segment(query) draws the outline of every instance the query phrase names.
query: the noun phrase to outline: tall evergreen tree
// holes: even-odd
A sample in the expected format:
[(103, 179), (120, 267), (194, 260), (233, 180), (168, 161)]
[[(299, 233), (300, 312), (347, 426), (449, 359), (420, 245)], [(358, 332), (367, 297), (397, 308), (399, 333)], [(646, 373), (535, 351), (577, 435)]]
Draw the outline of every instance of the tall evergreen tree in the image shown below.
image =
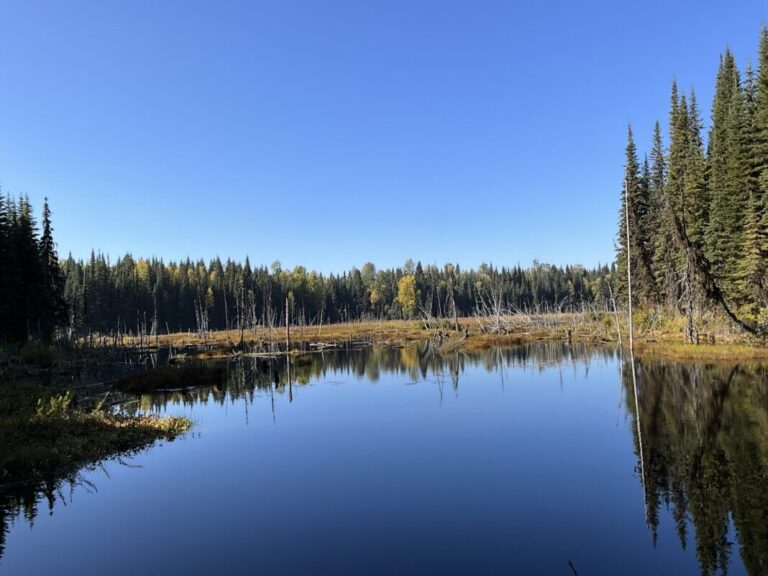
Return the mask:
[(686, 226), (691, 240), (701, 248), (705, 246), (710, 201), (705, 179), (706, 161), (702, 136), (702, 122), (696, 99), (695, 92), (691, 91), (687, 119), (688, 134), (685, 164), (684, 195), (688, 204)]
[(627, 292), (626, 276), (627, 262), (626, 215), (628, 210), (631, 248), (629, 256), (633, 272), (633, 289), (639, 300), (646, 302), (654, 301), (655, 283), (652, 272), (650, 226), (648, 219), (652, 212), (647, 172), (644, 179), (639, 164), (631, 127), (628, 125), (627, 144), (625, 151), (624, 192), (620, 211), (617, 258), (618, 270), (617, 286), (619, 294), (626, 298)]
[[(705, 153), (700, 114), (693, 90), (689, 100), (679, 95), (676, 82), (672, 87), (668, 153), (664, 153), (660, 127), (656, 124), (651, 152), (651, 165), (647, 175), (652, 231), (649, 236), (654, 249), (652, 267), (656, 285), (668, 307), (686, 310), (689, 320), (689, 338), (695, 338), (691, 313), (706, 297), (738, 325), (752, 333), (761, 334), (766, 332), (760, 324), (768, 313), (768, 131), (768, 31), (764, 25), (760, 33), (759, 66), (755, 73), (748, 66), (743, 81), (732, 53), (728, 48), (721, 57), (715, 85), (711, 124)], [(620, 246), (618, 265), (623, 266), (625, 257)]]
[(754, 132), (753, 155), (755, 162), (754, 168), (758, 179), (758, 185), (763, 194), (768, 194), (768, 27), (762, 26), (760, 37), (758, 55), (758, 67), (751, 90), (753, 128)]
[[(763, 26), (760, 35), (758, 59), (759, 63), (754, 86), (754, 103), (753, 120), (754, 132), (753, 155), (755, 162), (754, 168), (757, 179), (757, 186), (762, 212), (759, 220), (758, 231), (761, 241), (760, 252), (762, 258), (768, 255), (768, 27)], [(761, 278), (763, 285), (767, 279)]]
[[(671, 294), (674, 288), (675, 279), (673, 273), (672, 259), (674, 252), (674, 232), (672, 227), (673, 223), (670, 218), (671, 208), (666, 193), (666, 181), (667, 175), (666, 156), (663, 144), (660, 124), (657, 120), (654, 127), (651, 155), (651, 165), (649, 185), (649, 192), (651, 199), (652, 212), (650, 219), (653, 231), (652, 241), (654, 278), (657, 292), (660, 296), (660, 301), (664, 299), (661, 295)], [(673, 90), (676, 100), (676, 85), (673, 83)]]
[(15, 269), (18, 274), (18, 279), (15, 283), (15, 299), (18, 304), (11, 312), (11, 322), (16, 340), (22, 340), (32, 337), (39, 337), (41, 332), (41, 318), (40, 311), (43, 298), (43, 279), (39, 256), (39, 245), (37, 235), (37, 226), (28, 198), (20, 198), (15, 217), (15, 224), (12, 235), (11, 248), (16, 262)]
[(12, 285), (15, 280), (12, 274), (14, 272), (11, 260), (11, 226), (8, 202), (0, 189), (0, 343), (9, 339), (13, 336), (9, 321), (13, 300)]
[(40, 255), (43, 277), (43, 289), (41, 308), (42, 337), (48, 339), (56, 328), (65, 326), (67, 319), (66, 303), (64, 299), (64, 280), (59, 263), (53, 236), (53, 230), (51, 220), (51, 214), (47, 198), (45, 197), (43, 211), (43, 229), (40, 241)]
[(726, 225), (726, 240), (720, 244), (723, 266), (721, 273), (721, 282), (728, 295), (738, 303), (745, 303), (749, 296), (750, 283), (743, 280), (750, 273), (745, 267), (747, 260), (743, 258), (743, 251), (748, 242), (746, 224), (754, 221), (759, 212), (759, 202), (751, 197), (749, 173), (749, 120), (746, 94), (738, 82), (737, 75), (737, 83), (734, 87), (726, 122), (727, 153), (726, 158), (726, 174), (724, 191), (726, 202), (720, 205), (723, 210), (722, 220)]
[(739, 73), (732, 53), (727, 49), (721, 59), (716, 81), (715, 94), (712, 109), (712, 122), (709, 134), (707, 161), (707, 185), (711, 201), (711, 208), (707, 239), (707, 254), (713, 265), (713, 272), (723, 283), (723, 288), (727, 291), (732, 291), (733, 283), (733, 260), (737, 251), (741, 246), (741, 222), (733, 222), (738, 216), (739, 199), (733, 197), (735, 184), (729, 170), (733, 168), (733, 157), (739, 153), (732, 148), (738, 143), (733, 130), (738, 126), (737, 120), (740, 113), (738, 106), (740, 87)]

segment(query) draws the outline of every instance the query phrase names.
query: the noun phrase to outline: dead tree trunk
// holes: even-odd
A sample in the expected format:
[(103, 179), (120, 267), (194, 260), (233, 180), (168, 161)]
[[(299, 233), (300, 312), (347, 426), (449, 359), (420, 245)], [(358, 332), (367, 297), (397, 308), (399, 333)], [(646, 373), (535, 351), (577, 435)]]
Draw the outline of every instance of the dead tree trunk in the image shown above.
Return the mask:
[(290, 352), (290, 323), (289, 298), (286, 298), (285, 303), (285, 315), (286, 337), (286, 353)]

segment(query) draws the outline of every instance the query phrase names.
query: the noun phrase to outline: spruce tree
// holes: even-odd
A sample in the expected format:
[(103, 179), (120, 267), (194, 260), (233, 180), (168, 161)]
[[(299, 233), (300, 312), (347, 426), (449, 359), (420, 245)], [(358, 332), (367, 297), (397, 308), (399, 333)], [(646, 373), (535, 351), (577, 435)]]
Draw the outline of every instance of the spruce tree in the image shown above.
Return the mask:
[(40, 305), (43, 298), (43, 276), (40, 264), (36, 222), (28, 199), (23, 197), (18, 202), (15, 212), (15, 220), (12, 232), (11, 248), (15, 262), (14, 273), (18, 274), (13, 284), (13, 294), (14, 306), (11, 312), (11, 322), (14, 340), (22, 341), (32, 337), (41, 337), (41, 322)]
[(64, 280), (59, 263), (53, 236), (53, 230), (51, 220), (51, 214), (47, 198), (45, 197), (43, 211), (43, 231), (40, 240), (40, 259), (42, 268), (43, 280), (41, 308), (42, 337), (48, 339), (56, 328), (64, 326), (67, 320), (66, 303), (64, 299)]
[(760, 131), (758, 116), (758, 76), (748, 66), (743, 93), (744, 111), (741, 132), (741, 147), (745, 157), (741, 176), (745, 190), (746, 199), (744, 219), (743, 242), (739, 263), (736, 273), (736, 291), (741, 303), (748, 304), (752, 311), (756, 313), (758, 304), (764, 300), (765, 270), (764, 260), (767, 246), (768, 228), (765, 218), (765, 205), (760, 183), (762, 170), (766, 159), (760, 157), (761, 152)]
[(756, 213), (759, 209), (759, 204), (750, 198), (749, 181), (749, 151), (748, 134), (749, 118), (745, 94), (738, 82), (734, 88), (727, 117), (726, 132), (727, 143), (726, 170), (724, 186), (725, 200), (721, 205), (726, 232), (725, 242), (721, 242), (721, 254), (724, 258), (721, 273), (722, 285), (727, 294), (738, 303), (745, 303), (749, 296), (749, 285), (742, 280), (750, 273), (745, 269), (745, 261), (743, 257), (743, 251), (747, 241), (745, 224), (754, 221), (755, 215), (749, 213), (750, 209)]
[[(670, 274), (674, 237), (671, 221), (668, 217), (671, 209), (668, 205), (668, 200), (666, 196), (666, 178), (667, 174), (666, 157), (663, 145), (660, 123), (656, 121), (654, 128), (651, 155), (651, 164), (649, 184), (649, 193), (651, 200), (651, 210), (650, 221), (654, 223), (652, 230), (653, 268), (655, 285), (660, 302), (664, 300), (667, 294), (671, 292), (675, 280)], [(677, 89), (673, 85), (673, 90)]]
[(730, 197), (728, 168), (731, 164), (733, 137), (733, 114), (731, 110), (739, 90), (739, 74), (732, 54), (728, 48), (721, 58), (718, 72), (712, 109), (712, 121), (708, 139), (707, 168), (707, 186), (711, 202), (711, 207), (707, 238), (707, 255), (712, 264), (715, 275), (723, 281), (724, 288), (728, 289), (731, 285), (728, 276), (731, 271), (730, 265), (735, 246), (739, 246), (740, 242), (732, 237), (734, 211), (734, 200)]
[(702, 122), (695, 95), (692, 90), (690, 97), (687, 118), (688, 136), (685, 163), (684, 193), (688, 206), (686, 210), (687, 219), (686, 224), (687, 230), (690, 240), (700, 248), (704, 247), (709, 217), (709, 207), (710, 201), (705, 181), (706, 160), (702, 135)]
[(668, 161), (668, 176), (666, 184), (666, 193), (670, 210), (667, 216), (674, 233), (674, 255), (668, 262), (676, 280), (668, 296), (669, 303), (681, 304), (687, 315), (688, 321), (687, 333), (689, 341), (695, 340), (695, 332), (693, 323), (694, 293), (694, 272), (691, 265), (691, 256), (686, 244), (680, 237), (678, 230), (679, 225), (684, 235), (695, 242), (701, 238), (696, 218), (697, 209), (697, 198), (700, 192), (693, 183), (690, 167), (695, 165), (698, 134), (695, 99), (690, 107), (683, 94), (677, 102), (673, 102), (670, 120), (670, 143)]
[(763, 26), (760, 36), (758, 56), (758, 68), (754, 80), (753, 94), (754, 106), (753, 111), (754, 141), (754, 156), (757, 161), (757, 168), (759, 184), (763, 193), (768, 193), (768, 28)]
[(653, 265), (655, 237), (653, 232), (656, 224), (655, 218), (654, 201), (651, 191), (651, 173), (648, 158), (645, 155), (636, 189), (635, 212), (636, 222), (636, 233), (638, 245), (638, 255), (641, 268), (639, 278), (640, 282), (639, 287), (641, 297), (645, 303), (652, 304), (658, 302), (658, 294)]
[(0, 190), (0, 343), (11, 338), (10, 314), (12, 303), (12, 295), (11, 291), (13, 279), (12, 274), (12, 264), (10, 260), (11, 252), (10, 241), (11, 237), (11, 233), (8, 204), (6, 198)]
[(617, 290), (622, 297), (626, 297), (627, 291), (626, 277), (627, 259), (626, 230), (626, 210), (629, 214), (630, 241), (631, 245), (630, 255), (633, 274), (633, 291), (641, 301), (649, 302), (653, 300), (654, 289), (649, 238), (647, 233), (649, 224), (648, 220), (650, 212), (649, 188), (643, 180), (633, 137), (631, 126), (628, 126), (625, 154), (624, 189), (620, 211), (617, 254), (618, 273)]
[[(656, 279), (661, 285), (667, 307), (674, 308), (679, 304), (681, 293), (681, 277), (684, 265), (682, 252), (676, 227), (676, 218), (685, 223), (689, 219), (687, 213), (690, 209), (685, 200), (685, 178), (690, 137), (690, 127), (689, 110), (685, 97), (679, 95), (677, 85), (674, 80), (671, 89), (669, 124), (670, 145), (664, 163), (665, 171), (662, 190), (663, 200), (659, 222), (659, 232), (657, 236), (655, 255), (657, 270)], [(660, 145), (654, 144), (659, 147), (656, 154), (661, 154)], [(655, 178), (660, 181), (660, 176)]]
[(762, 209), (758, 228), (761, 240), (760, 252), (762, 256), (768, 255), (768, 28), (763, 25), (760, 36), (758, 61), (759, 65), (755, 78), (753, 122), (754, 130), (753, 156), (755, 160), (755, 171), (757, 175), (757, 188)]

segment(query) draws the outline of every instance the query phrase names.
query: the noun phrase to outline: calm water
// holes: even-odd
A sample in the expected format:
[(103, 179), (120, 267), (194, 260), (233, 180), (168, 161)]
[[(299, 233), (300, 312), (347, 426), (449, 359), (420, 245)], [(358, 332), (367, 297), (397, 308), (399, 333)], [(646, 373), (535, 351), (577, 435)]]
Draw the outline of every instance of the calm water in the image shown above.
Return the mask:
[(45, 494), (6, 495), (0, 568), (2, 574), (384, 574), (573, 574), (569, 560), (580, 576), (646, 574), (768, 574), (768, 387), (763, 368), (637, 362), (639, 433), (630, 367), (613, 350), (590, 350), (551, 344), (439, 357), (416, 349), (379, 349), (317, 355), (289, 366), (282, 362), (251, 359), (228, 365), (228, 380), (213, 390), (142, 397), (134, 409), (192, 416), (196, 424), (189, 436), (80, 474), (77, 478), (52, 482)]

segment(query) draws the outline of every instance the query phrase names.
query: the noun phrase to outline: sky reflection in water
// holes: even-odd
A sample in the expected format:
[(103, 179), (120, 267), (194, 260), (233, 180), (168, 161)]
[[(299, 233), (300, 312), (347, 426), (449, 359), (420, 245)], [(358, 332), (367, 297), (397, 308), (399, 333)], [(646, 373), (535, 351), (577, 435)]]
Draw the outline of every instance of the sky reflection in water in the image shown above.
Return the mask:
[(641, 467), (630, 369), (613, 350), (538, 344), (519, 348), (442, 356), (417, 348), (381, 348), (319, 354), (292, 363), (290, 381), (284, 360), (249, 359), (229, 365), (227, 382), (212, 390), (141, 397), (139, 408), (166, 414), (189, 414), (197, 424), (186, 438), (151, 449), (123, 464), (113, 461), (82, 473), (73, 486), (59, 479), (51, 515), (43, 494), (6, 496), (5, 539), (0, 571), (10, 574), (163, 574), (172, 573), (357, 574), (571, 574), (570, 560), (581, 574), (712, 574), (725, 567), (729, 574), (768, 574), (768, 499), (764, 491), (768, 458), (768, 391), (762, 367), (710, 367), (638, 361), (638, 394), (643, 451)]

